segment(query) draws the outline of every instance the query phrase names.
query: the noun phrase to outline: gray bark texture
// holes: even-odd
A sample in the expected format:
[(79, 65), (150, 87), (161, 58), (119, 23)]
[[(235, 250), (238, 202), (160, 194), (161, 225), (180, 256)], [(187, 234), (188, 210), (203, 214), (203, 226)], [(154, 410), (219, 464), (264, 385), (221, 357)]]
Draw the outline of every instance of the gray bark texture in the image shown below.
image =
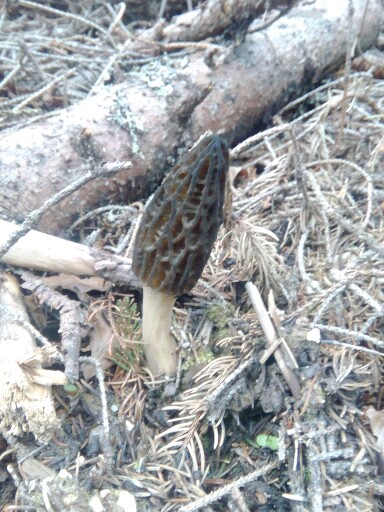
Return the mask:
[[(44, 215), (37, 229), (54, 234), (61, 234), (78, 214), (109, 202), (128, 203), (141, 195), (144, 187), (159, 179), (172, 165), (178, 149), (189, 145), (207, 130), (223, 133), (231, 140), (239, 141), (259, 124), (268, 122), (279, 107), (310, 88), (329, 72), (342, 64), (351, 45), (360, 52), (375, 44), (380, 28), (383, 7), (380, 0), (316, 0), (293, 8), (269, 27), (259, 31), (255, 20), (241, 43), (231, 48), (207, 43), (205, 49), (198, 46), (194, 52), (178, 57), (165, 56), (129, 74), (123, 83), (105, 88), (70, 108), (62, 110), (46, 120), (12, 131), (3, 132), (0, 137), (0, 204), (9, 218), (20, 220), (69, 183), (104, 161), (131, 160), (133, 167), (109, 179), (96, 179)], [(180, 30), (173, 39), (180, 40)], [(172, 40), (171, 33), (166, 38)]]

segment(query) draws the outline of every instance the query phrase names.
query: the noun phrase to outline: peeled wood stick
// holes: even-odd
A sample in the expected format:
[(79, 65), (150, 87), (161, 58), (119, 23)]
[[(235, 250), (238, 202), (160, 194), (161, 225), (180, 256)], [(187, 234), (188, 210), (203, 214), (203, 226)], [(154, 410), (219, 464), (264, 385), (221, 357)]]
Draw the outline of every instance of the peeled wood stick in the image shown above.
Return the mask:
[[(31, 230), (10, 248), (0, 260), (6, 263), (37, 270), (57, 272), (63, 272), (78, 275), (90, 275), (94, 274), (93, 261), (88, 248), (82, 245), (36, 231)], [(18, 227), (16, 224), (0, 220), (0, 244), (3, 245), (10, 236), (17, 231)]]
[[(131, 263), (128, 259), (105, 252), (93, 249), (83, 245), (33, 230), (18, 240), (0, 259), (4, 263), (36, 270), (69, 274), (80, 276), (99, 276), (114, 282), (124, 283), (137, 287), (138, 283), (131, 270)], [(4, 244), (12, 234), (16, 232), (19, 227), (15, 224), (0, 219), (0, 246)]]
[[(246, 290), (255, 309), (269, 346), (275, 343), (277, 339), (276, 331), (269, 316), (259, 292), (256, 286), (252, 282), (247, 282), (245, 286)], [(300, 399), (301, 395), (301, 388), (300, 383), (296, 376), (286, 363), (281, 348), (277, 347), (274, 352), (274, 356), (279, 367), (295, 399)]]

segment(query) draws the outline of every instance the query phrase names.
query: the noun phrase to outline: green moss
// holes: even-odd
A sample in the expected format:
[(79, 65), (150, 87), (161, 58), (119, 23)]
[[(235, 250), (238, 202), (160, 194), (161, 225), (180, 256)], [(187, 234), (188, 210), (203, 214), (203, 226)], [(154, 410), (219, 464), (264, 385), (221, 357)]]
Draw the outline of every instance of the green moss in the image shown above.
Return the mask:
[(201, 347), (194, 353), (190, 353), (185, 359), (182, 366), (182, 370), (187, 371), (194, 366), (204, 365), (214, 360), (215, 356), (209, 347)]
[(225, 338), (228, 338), (230, 335), (231, 334), (229, 328), (225, 327), (224, 328), (214, 331), (212, 335), (212, 342), (215, 343)]
[(228, 320), (234, 317), (235, 313), (235, 308), (230, 304), (226, 302), (220, 301), (214, 301), (207, 306), (206, 313), (207, 317), (214, 322), (215, 326), (220, 330), (224, 328), (227, 324)]

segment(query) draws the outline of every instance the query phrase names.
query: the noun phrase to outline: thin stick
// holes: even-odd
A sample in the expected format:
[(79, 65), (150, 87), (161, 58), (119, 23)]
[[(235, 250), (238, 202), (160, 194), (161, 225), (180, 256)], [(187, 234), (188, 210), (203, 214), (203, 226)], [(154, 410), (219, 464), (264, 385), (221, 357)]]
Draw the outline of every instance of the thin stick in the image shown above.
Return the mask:
[(98, 380), (100, 392), (100, 397), (102, 409), (102, 417), (104, 434), (103, 439), (103, 449), (106, 461), (107, 469), (111, 469), (112, 461), (112, 455), (113, 451), (110, 442), (110, 429), (108, 415), (108, 405), (105, 385), (104, 376), (104, 372), (102, 366), (100, 362), (97, 358), (90, 356), (85, 357), (80, 357), (78, 361), (89, 363), (94, 365), (95, 367), (96, 376)]
[(0, 83), (0, 90), (5, 89), (5, 87), (16, 75), (20, 70), (21, 68), (20, 64), (18, 64), (8, 73)]
[[(245, 286), (246, 290), (255, 309), (268, 343), (270, 345), (274, 344), (277, 339), (277, 335), (260, 294), (256, 286), (252, 282), (247, 282)], [(301, 395), (301, 388), (300, 383), (296, 376), (288, 366), (285, 364), (284, 353), (280, 347), (274, 352), (275, 359), (295, 399), (300, 399)]]
[(35, 227), (42, 217), (49, 209), (57, 204), (84, 185), (95, 178), (105, 177), (127, 169), (131, 166), (131, 162), (126, 162), (116, 161), (109, 163), (103, 164), (95, 171), (90, 171), (80, 178), (73, 182), (49, 199), (38, 209), (29, 214), (24, 221), (18, 228), (9, 238), (7, 242), (0, 248), (0, 258), (22, 237), (28, 233), (31, 229)]
[(65, 79), (74, 74), (73, 72), (69, 72), (65, 74), (57, 76), (47, 84), (35, 92), (30, 95), (23, 101), (13, 108), (12, 113), (18, 113), (29, 104), (44, 94), (48, 91), (54, 86), (58, 83)]
[(243, 141), (230, 151), (230, 158), (234, 158), (238, 157), (241, 153), (243, 151), (256, 142), (265, 138), (266, 137), (278, 134), (287, 129), (288, 124), (282, 124), (282, 125), (271, 128), (264, 131), (256, 134)]
[(330, 326), (322, 324), (315, 324), (312, 326), (324, 331), (329, 332), (337, 334), (357, 340), (365, 341), (374, 345), (384, 350), (384, 341), (378, 339), (371, 336), (366, 335), (358, 331), (355, 331), (333, 326)]
[(222, 487), (215, 491), (187, 505), (180, 508), (178, 512), (194, 512), (213, 503), (226, 495), (231, 493), (232, 491), (249, 483), (268, 473), (279, 466), (280, 462), (278, 460), (265, 465), (263, 468), (258, 469), (243, 477), (239, 478), (235, 481)]
[(50, 14), (54, 14), (59, 16), (77, 21), (89, 26), (98, 31), (105, 36), (112, 45), (115, 46), (113, 40), (108, 32), (99, 25), (81, 16), (66, 12), (44, 5), (40, 4), (27, 0), (19, 0), (18, 5), (22, 7), (27, 8), (34, 10), (39, 10)]
[(107, 32), (108, 34), (112, 34), (115, 29), (117, 26), (121, 21), (124, 15), (126, 9), (126, 5), (124, 2), (120, 2), (120, 4), (118, 4), (119, 9), (114, 19), (110, 25)]
[(323, 339), (319, 342), (322, 344), (328, 344), (341, 347), (343, 348), (347, 348), (355, 351), (368, 353), (374, 355), (376, 355), (382, 357), (384, 356), (384, 353), (375, 350), (360, 346), (351, 344), (328, 339)]

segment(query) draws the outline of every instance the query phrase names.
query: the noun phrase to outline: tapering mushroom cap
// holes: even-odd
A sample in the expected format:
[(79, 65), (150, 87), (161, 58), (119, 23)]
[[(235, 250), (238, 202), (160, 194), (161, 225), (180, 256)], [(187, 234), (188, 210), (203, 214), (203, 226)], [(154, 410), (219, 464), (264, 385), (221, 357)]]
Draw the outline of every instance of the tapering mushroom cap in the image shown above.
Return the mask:
[(169, 173), (147, 206), (136, 235), (132, 267), (134, 272), (144, 285), (168, 294), (177, 295), (190, 291), (198, 280), (208, 259), (219, 228), (223, 219), (223, 208), (226, 178), (229, 156), (227, 145), (218, 134), (210, 134), (205, 136), (187, 153), (180, 160)]

